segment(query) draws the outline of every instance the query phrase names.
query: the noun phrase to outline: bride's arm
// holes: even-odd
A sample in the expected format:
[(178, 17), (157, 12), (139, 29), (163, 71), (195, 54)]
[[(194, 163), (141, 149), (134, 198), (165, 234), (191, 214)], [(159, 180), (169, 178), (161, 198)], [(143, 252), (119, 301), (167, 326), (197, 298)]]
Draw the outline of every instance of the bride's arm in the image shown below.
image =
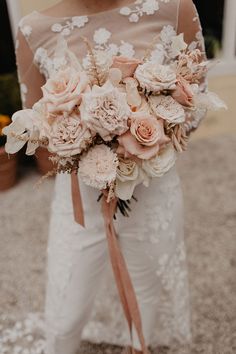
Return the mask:
[(22, 33), (20, 28), (17, 35), (16, 44), (16, 57), (18, 72), (18, 76), (20, 85), (22, 100), (22, 104), (24, 108), (31, 108), (35, 102), (37, 102), (41, 98), (42, 94), (41, 87), (45, 82), (44, 76), (40, 73), (38, 67), (34, 63), (34, 55), (25, 37)]
[[(177, 29), (177, 33), (184, 33), (184, 40), (189, 46), (191, 50), (196, 48), (200, 50), (202, 54), (202, 60), (206, 60), (205, 45), (203, 36), (202, 29), (198, 13), (195, 6), (191, 0), (180, 0)], [(189, 133), (197, 128), (202, 120), (206, 114), (206, 110), (197, 110), (188, 116), (186, 124), (187, 131)], [(207, 91), (207, 78), (203, 77), (200, 84), (200, 88), (202, 92)]]

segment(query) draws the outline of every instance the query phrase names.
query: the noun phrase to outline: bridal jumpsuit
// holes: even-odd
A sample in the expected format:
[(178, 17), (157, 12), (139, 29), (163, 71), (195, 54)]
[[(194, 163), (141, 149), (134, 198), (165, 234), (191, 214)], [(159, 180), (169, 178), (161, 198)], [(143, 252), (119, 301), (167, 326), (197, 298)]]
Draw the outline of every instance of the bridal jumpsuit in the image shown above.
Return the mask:
[[(115, 286), (111, 270), (103, 219), (97, 198), (98, 191), (80, 182), (86, 225), (85, 229), (74, 221), (71, 194), (70, 176), (66, 174), (56, 175), (54, 196), (52, 201), (48, 248), (48, 259), (45, 316), (47, 328), (47, 354), (76, 354), (82, 338), (96, 343), (105, 342), (121, 345), (129, 345), (129, 334)], [(138, 300), (143, 324), (143, 330), (147, 345), (170, 345), (175, 341), (182, 343), (191, 343), (191, 321), (189, 301), (188, 279), (183, 229), (183, 207), (181, 185), (175, 166), (164, 177), (153, 179), (149, 188), (142, 185), (136, 187), (134, 194), (138, 201), (132, 201), (132, 210), (129, 218), (118, 215), (115, 225), (120, 245), (126, 261)], [(86, 48), (80, 36), (87, 37), (96, 49), (109, 50), (115, 55), (142, 58), (154, 37), (160, 32), (162, 42), (168, 41), (174, 31), (185, 34), (185, 39), (193, 50), (197, 47), (204, 51), (202, 34), (197, 11), (190, 0), (139, 0), (131, 5), (85, 16), (64, 17), (48, 16), (36, 11), (24, 17), (20, 22), (16, 48), (19, 77), (24, 107), (31, 107), (42, 96), (40, 88), (50, 74), (50, 69), (57, 63), (52, 59), (58, 36), (64, 36), (68, 42), (69, 47), (82, 62), (86, 62)], [(135, 330), (133, 330), (135, 349), (141, 349)], [(156, 43), (154, 55), (161, 56), (161, 46)]]

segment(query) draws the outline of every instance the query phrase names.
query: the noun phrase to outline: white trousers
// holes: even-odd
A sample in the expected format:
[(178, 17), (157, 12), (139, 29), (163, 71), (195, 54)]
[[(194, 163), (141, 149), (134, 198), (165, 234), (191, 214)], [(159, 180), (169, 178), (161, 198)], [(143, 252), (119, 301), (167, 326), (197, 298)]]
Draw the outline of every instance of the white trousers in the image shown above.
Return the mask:
[[(132, 210), (129, 218), (118, 215), (115, 225), (119, 239), (120, 245), (126, 261), (138, 300), (143, 324), (143, 330), (147, 345), (155, 344), (155, 335), (159, 341), (166, 338), (167, 343), (171, 336), (189, 338), (188, 295), (184, 247), (183, 239), (182, 196), (178, 176), (174, 167), (167, 175), (162, 178), (153, 180), (150, 187), (138, 186), (134, 194), (138, 200), (131, 203)], [(80, 182), (81, 193), (84, 206), (86, 229), (74, 222), (70, 186), (70, 175), (62, 174), (56, 177), (54, 199), (52, 205), (48, 249), (48, 279), (46, 293), (46, 306), (45, 311), (47, 334), (47, 354), (76, 354), (79, 348), (83, 329), (90, 317), (96, 295), (99, 291), (105, 272), (110, 261), (108, 251), (103, 219), (97, 199), (99, 192), (87, 186)], [(135, 349), (141, 349), (135, 330), (133, 330)]]

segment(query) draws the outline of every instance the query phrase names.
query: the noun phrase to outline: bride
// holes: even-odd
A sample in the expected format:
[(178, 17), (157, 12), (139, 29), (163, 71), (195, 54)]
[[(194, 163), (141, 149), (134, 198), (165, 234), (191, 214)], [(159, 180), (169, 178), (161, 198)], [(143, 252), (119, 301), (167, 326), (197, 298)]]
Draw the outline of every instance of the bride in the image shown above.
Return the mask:
[[(86, 230), (74, 221), (70, 188), (70, 177), (64, 173), (56, 176), (54, 197), (52, 202), (48, 248), (48, 271), (45, 307), (47, 354), (75, 354), (79, 348), (82, 338), (95, 342), (108, 342), (124, 346), (127, 353), (131, 352), (131, 343), (135, 349), (134, 353), (142, 353), (137, 333), (133, 328), (133, 344), (128, 337), (128, 330), (122, 316), (116, 294), (113, 290), (113, 279), (109, 276), (109, 258), (103, 220), (97, 200), (97, 191), (86, 186), (80, 181), (81, 191), (86, 219)], [(52, 58), (59, 36), (64, 36), (71, 51), (86, 65), (86, 48), (81, 38), (86, 36), (95, 48), (108, 51), (113, 55), (142, 58), (153, 38), (159, 36), (152, 53), (153, 58), (161, 63), (164, 55), (163, 48), (174, 34), (184, 33), (185, 42), (192, 48), (199, 48), (204, 54), (204, 47), (200, 23), (196, 10), (191, 0), (68, 0), (64, 0), (43, 12), (35, 11), (22, 19), (19, 26), (16, 54), (23, 102), (24, 107), (31, 107), (42, 95), (41, 88), (49, 76), (52, 66), (56, 64)], [(181, 186), (176, 168), (174, 166), (163, 178), (153, 179), (149, 188), (139, 185), (135, 190), (135, 196), (140, 202), (133, 202), (129, 219), (118, 215), (115, 225), (121, 249), (127, 264), (136, 294), (140, 310), (145, 340), (150, 348), (163, 345), (173, 346), (176, 341), (182, 344), (191, 343), (191, 320), (189, 304), (188, 280), (183, 230), (183, 210)], [(196, 126), (196, 122), (191, 123), (190, 118), (189, 131)]]

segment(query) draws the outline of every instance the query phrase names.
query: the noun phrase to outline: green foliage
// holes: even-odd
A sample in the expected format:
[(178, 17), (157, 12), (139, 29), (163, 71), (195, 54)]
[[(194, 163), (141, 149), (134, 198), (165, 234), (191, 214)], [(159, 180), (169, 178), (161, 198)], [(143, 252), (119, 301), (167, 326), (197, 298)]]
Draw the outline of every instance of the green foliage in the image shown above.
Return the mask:
[(4, 114), (7, 115), (12, 116), (13, 113), (18, 110), (21, 109), (21, 104), (20, 91), (18, 82), (17, 73), (15, 72), (13, 73), (9, 73), (0, 75), (0, 114)]

